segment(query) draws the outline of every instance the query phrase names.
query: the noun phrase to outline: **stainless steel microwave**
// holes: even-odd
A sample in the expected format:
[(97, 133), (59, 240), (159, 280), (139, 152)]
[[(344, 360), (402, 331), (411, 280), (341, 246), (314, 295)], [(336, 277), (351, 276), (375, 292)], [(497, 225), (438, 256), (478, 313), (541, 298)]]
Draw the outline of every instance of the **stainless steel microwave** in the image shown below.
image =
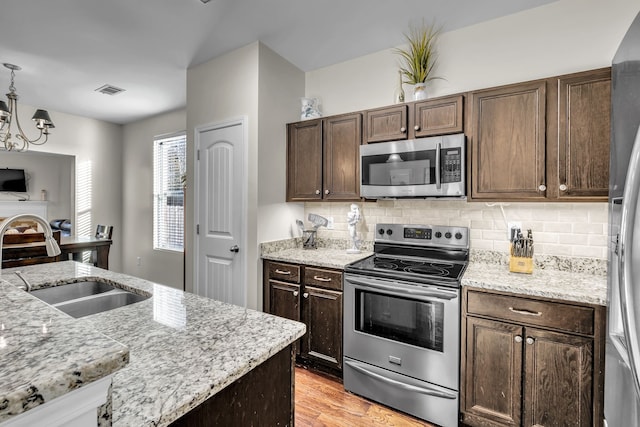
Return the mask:
[(412, 197), (417, 198), (442, 197), (465, 197), (466, 170), (465, 161), (465, 135), (457, 134), (408, 140), (360, 145), (360, 197), (371, 199)]

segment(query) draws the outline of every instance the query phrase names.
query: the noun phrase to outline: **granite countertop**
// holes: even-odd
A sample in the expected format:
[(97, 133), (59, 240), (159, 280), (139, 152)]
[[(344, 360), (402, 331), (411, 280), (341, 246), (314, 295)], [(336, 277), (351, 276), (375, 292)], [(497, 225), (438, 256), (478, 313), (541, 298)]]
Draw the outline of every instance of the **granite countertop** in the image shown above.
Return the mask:
[(290, 248), (262, 254), (262, 258), (274, 261), (278, 261), (339, 269), (343, 269), (348, 264), (367, 257), (374, 253), (369, 251), (364, 251), (359, 254), (348, 254), (345, 249), (341, 249), (320, 247), (316, 249)]
[[(79, 278), (99, 278), (138, 293), (151, 294), (151, 298), (135, 304), (78, 319), (74, 319), (5, 283), (1, 289), (14, 299), (7, 301), (2, 297), (2, 307), (13, 307), (11, 312), (2, 311), (2, 316), (15, 323), (22, 316), (26, 325), (37, 322), (37, 328), (41, 326), (41, 317), (54, 319), (53, 324), (63, 326), (52, 333), (55, 338), (60, 333), (69, 336), (66, 355), (56, 346), (45, 355), (39, 353), (42, 360), (39, 376), (48, 377), (59, 368), (50, 367), (50, 361), (80, 353), (86, 358), (85, 349), (81, 343), (86, 336), (115, 345), (122, 351), (129, 349), (129, 363), (113, 375), (112, 398), (112, 418), (114, 426), (165, 426), (189, 411), (281, 350), (304, 334), (306, 326), (297, 322), (213, 300), (133, 277), (70, 261), (19, 268), (35, 289), (46, 283), (64, 283)], [(0, 351), (4, 367), (11, 366), (19, 356), (32, 350), (38, 344), (29, 339), (19, 353)], [(21, 284), (18, 278), (8, 269), (3, 271), (3, 279), (16, 286)], [(12, 378), (16, 385), (23, 378), (30, 378), (29, 370)], [(24, 316), (24, 307), (29, 307), (30, 316)], [(4, 397), (4, 389), (0, 389), (0, 402)], [(14, 327), (14, 335), (22, 337)]]
[(544, 297), (568, 301), (601, 305), (606, 305), (607, 299), (607, 277), (603, 275), (591, 274), (583, 272), (563, 271), (535, 268), (532, 274), (511, 273), (507, 265), (474, 262), (470, 263), (462, 279), (462, 285), (527, 295)]
[[(89, 383), (96, 381), (124, 367), (129, 361), (129, 349), (124, 345), (92, 328), (89, 328), (4, 280), (0, 280), (0, 423)], [(1, 279), (7, 279), (11, 273), (3, 269)]]

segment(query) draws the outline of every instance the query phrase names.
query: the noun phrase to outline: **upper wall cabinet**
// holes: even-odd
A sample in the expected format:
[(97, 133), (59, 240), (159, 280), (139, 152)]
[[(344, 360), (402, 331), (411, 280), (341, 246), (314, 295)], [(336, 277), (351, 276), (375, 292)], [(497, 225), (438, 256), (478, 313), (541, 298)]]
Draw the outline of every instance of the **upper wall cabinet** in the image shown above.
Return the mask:
[(610, 128), (610, 69), (606, 68), (542, 80), (472, 92), (468, 99), (468, 137), (470, 153), (470, 200), (606, 201), (608, 191)]
[(557, 148), (557, 161), (554, 155), (549, 157), (548, 171), (558, 175), (549, 177), (548, 194), (561, 200), (575, 201), (581, 199), (606, 201), (608, 196), (611, 101), (611, 75), (610, 68), (587, 72), (559, 77), (550, 86), (549, 95), (553, 97), (555, 103), (549, 105), (549, 116), (558, 117), (558, 121), (550, 121), (547, 136), (550, 144)]
[(456, 95), (417, 102), (412, 106), (413, 114), (413, 134), (415, 138), (458, 133), (463, 132), (464, 121), (463, 120), (463, 95)]
[(469, 98), (470, 117), (471, 122), (469, 138), (471, 153), (471, 199), (543, 199), (545, 195), (545, 115), (546, 85), (545, 80), (472, 92)]
[(354, 113), (288, 124), (287, 129), (287, 201), (359, 200), (359, 149), (362, 139), (362, 114)]
[(365, 111), (366, 137), (366, 143), (372, 143), (386, 141), (402, 140), (408, 138), (408, 104), (394, 106), (370, 110)]
[(400, 140), (463, 132), (464, 123), (463, 118), (463, 95), (453, 95), (416, 102), (369, 110), (364, 112), (365, 122), (365, 143), (371, 143)]

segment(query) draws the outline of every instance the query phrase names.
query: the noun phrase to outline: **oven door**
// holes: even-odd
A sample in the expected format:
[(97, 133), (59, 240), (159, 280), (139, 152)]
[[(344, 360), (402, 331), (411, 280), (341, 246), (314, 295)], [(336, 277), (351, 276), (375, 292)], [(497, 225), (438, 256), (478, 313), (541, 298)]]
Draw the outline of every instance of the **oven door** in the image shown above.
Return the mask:
[(352, 274), (345, 274), (344, 289), (344, 356), (454, 390), (459, 390), (459, 350), (460, 326), (459, 289), (439, 286), (429, 286)]
[(361, 196), (366, 198), (443, 196), (458, 197), (465, 195), (465, 141), (464, 134), (451, 135), (411, 140), (360, 145)]

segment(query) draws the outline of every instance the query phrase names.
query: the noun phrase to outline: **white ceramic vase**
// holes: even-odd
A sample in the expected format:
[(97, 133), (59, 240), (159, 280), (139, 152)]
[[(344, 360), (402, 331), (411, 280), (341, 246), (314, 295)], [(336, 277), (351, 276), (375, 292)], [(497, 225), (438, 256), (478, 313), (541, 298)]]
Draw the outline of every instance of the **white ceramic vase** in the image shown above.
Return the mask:
[(414, 100), (422, 100), (427, 99), (426, 87), (425, 83), (418, 83), (414, 85)]

